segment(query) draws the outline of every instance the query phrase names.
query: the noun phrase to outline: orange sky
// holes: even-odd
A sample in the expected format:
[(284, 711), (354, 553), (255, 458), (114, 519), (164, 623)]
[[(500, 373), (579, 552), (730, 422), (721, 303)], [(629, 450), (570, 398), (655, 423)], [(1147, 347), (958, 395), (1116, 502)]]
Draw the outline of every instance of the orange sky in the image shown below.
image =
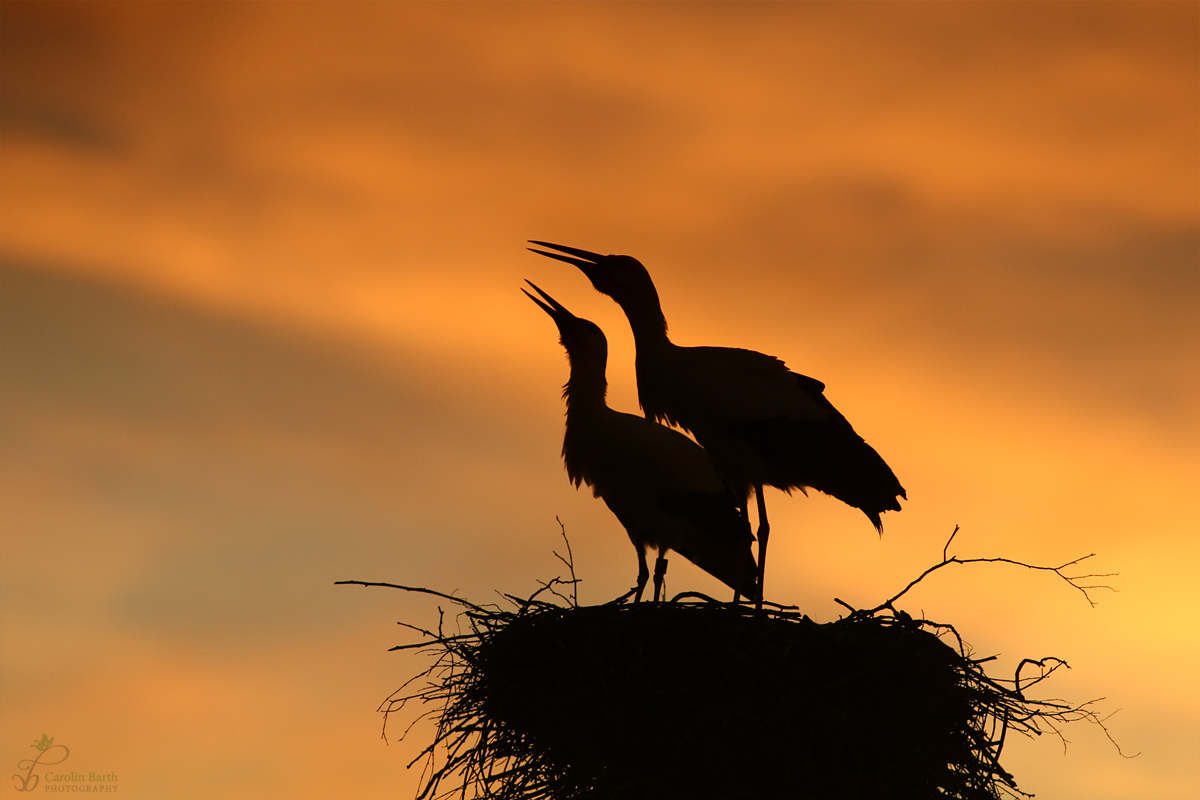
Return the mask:
[[(557, 572), (558, 515), (571, 537), (587, 603), (608, 600), (630, 586), (636, 567), (624, 533), (602, 504), (568, 485), (559, 457), (566, 364), (552, 324), (517, 289), (527, 277), (609, 334), (611, 406), (636, 412), (631, 338), (620, 310), (573, 269), (525, 252), (530, 237), (640, 257), (656, 280), (675, 342), (753, 347), (827, 383), (828, 396), (892, 465), (911, 498), (878, 539), (860, 513), (827, 497), (772, 494), (772, 596), (828, 620), (839, 613), (833, 598), (874, 606), (936, 560), (956, 523), (959, 556), (1006, 556), (1050, 565), (1095, 551), (1094, 570), (1121, 573), (1095, 607), (1049, 576), (986, 566), (942, 572), (910, 594), (908, 610), (951, 623), (1005, 675), (1022, 657), (1059, 656), (1073, 665), (1046, 692), (1078, 702), (1100, 696), (1126, 760), (1091, 726), (1073, 726), (1066, 755), (1057, 740), (1010, 740), (1004, 761), (1024, 789), (1051, 800), (1190, 800), (1200, 792), (1200, 556), (1193, 510), (1200, 470), (1200, 6), (1195, 3), (57, 3), (0, 5), (0, 484), (5, 559), (0, 567), (0, 763), (14, 768), (44, 732), (70, 747), (73, 769), (118, 773), (122, 795), (139, 799), (407, 797), (417, 781), (404, 767), (424, 742), (382, 744), (375, 706), (422, 663), (386, 647), (411, 640), (394, 622), (434, 623), (436, 605), (392, 592), (331, 586), (347, 578), (426, 585), (486, 602), (498, 590), (525, 595)], [(681, 559), (668, 576), (671, 588), (716, 589)]]

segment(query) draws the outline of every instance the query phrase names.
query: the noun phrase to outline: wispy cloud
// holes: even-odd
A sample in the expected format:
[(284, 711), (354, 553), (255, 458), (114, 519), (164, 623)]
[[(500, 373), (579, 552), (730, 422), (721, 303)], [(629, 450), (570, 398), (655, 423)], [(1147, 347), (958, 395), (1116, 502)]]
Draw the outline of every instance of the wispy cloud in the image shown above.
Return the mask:
[[(254, 683), (274, 670), (288, 687), (329, 685), (330, 661), (297, 658), (313, 640), (364, 649), (362, 606), (315, 590), (333, 577), (410, 580), (483, 594), (546, 577), (561, 513), (597, 595), (628, 580), (628, 542), (602, 505), (567, 485), (559, 458), (565, 364), (552, 327), (516, 290), (528, 276), (607, 330), (613, 406), (636, 411), (629, 329), (619, 310), (571, 270), (524, 252), (529, 237), (638, 256), (651, 268), (679, 342), (760, 348), (829, 383), (829, 395), (896, 467), (913, 499), (882, 539), (858, 537), (849, 512), (823, 497), (779, 502), (780, 589), (818, 608), (844, 585), (871, 597), (920, 566), (954, 522), (1011, 556), (1105, 546), (1127, 591), (1085, 623), (1036, 587), (1005, 603), (985, 592), (932, 593), (987, 642), (1065, 644), (1089, 655), (1082, 686), (1139, 698), (1161, 682), (1126, 662), (1127, 652), (1151, 653), (1177, 676), (1195, 645), (1144, 621), (1196, 603), (1181, 585), (1198, 556), (1188, 517), (1200, 404), (1200, 206), (1200, 44), (1195, 3), (213, 4), (5, 3), (0, 11), (0, 206), (3, 486), (6, 508), (5, 635), (32, 646), (5, 649), (5, 700), (29, 726), (50, 707), (64, 720), (109, 688), (126, 702), (120, 731), (102, 730), (88, 747), (156, 725), (181, 746), (130, 758), (162, 788), (178, 784), (167, 762), (193, 742), (229, 769), (205, 789), (208, 797), (288, 785), (284, 763), (332, 745), (297, 733), (257, 773), (220, 740), (231, 716), (203, 712), (191, 738), (154, 708), (204, 709), (225, 693), (252, 704)], [(1066, 768), (1032, 765), (1044, 794), (1098, 773), (1114, 788), (1154, 775), (1157, 797), (1189, 794), (1195, 772), (1159, 747), (1129, 765), (1094, 751)], [(96, 645), (116, 637), (102, 669), (60, 663), (54, 641), (77, 636)], [(1142, 707), (1128, 729), (1194, 743), (1176, 718)], [(392, 786), (388, 753), (368, 759), (362, 797)], [(244, 718), (268, 718), (294, 699), (267, 691)], [(1179, 706), (1195, 705), (1195, 688), (1180, 679), (1163, 688)], [(49, 674), (69, 675), (71, 702), (54, 700)]]

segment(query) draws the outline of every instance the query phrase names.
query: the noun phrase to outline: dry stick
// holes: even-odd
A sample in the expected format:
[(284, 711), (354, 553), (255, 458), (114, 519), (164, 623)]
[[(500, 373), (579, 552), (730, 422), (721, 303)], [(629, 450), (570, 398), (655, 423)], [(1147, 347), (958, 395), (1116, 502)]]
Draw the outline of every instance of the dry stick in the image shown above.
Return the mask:
[[(677, 603), (683, 600), (696, 599), (702, 600), (709, 604), (733, 606), (741, 608), (750, 608), (756, 601), (748, 600), (742, 600), (735, 604), (730, 602), (717, 599), (703, 593), (694, 591), (684, 591), (671, 598), (670, 602)], [(781, 611), (798, 611), (800, 606), (786, 605), (763, 600), (763, 605), (772, 607)]]
[(527, 598), (521, 598), (504, 592), (502, 596), (523, 608), (533, 604), (548, 606), (552, 606), (556, 604), (536, 599), (540, 594), (547, 591), (567, 603), (568, 607), (577, 608), (577, 589), (573, 591), (573, 597), (568, 597), (553, 587), (560, 585), (568, 585), (577, 584), (575, 580), (565, 580), (557, 577), (547, 581), (537, 580), (542, 587)]
[[(573, 562), (573, 552), (568, 538), (565, 531), (565, 526), (557, 515), (555, 518), (560, 526), (560, 531), (567, 549), (567, 557), (565, 558), (556, 551), (552, 551), (555, 556), (567, 567), (571, 575), (570, 583), (572, 587), (572, 599), (569, 604), (574, 607), (578, 607), (578, 585), (580, 581), (576, 575)], [(559, 581), (563, 583), (569, 583), (566, 581)]]
[[(1080, 591), (1092, 607), (1098, 605), (1088, 593), (1089, 589), (1107, 589), (1115, 592), (1116, 588), (1103, 584), (1093, 584), (1081, 585), (1079, 581), (1116, 576), (1119, 573), (1096, 573), (1072, 576), (1065, 574), (1064, 570), (1095, 556), (1095, 553), (1074, 559), (1057, 566), (1036, 565), (1001, 557), (964, 559), (948, 556), (948, 549), (960, 528), (957, 524), (943, 548), (943, 560), (927, 569), (898, 593), (875, 608), (865, 613), (869, 615), (885, 609), (892, 608), (894, 602), (904, 595), (926, 577), (936, 571), (951, 564), (986, 563), (1005, 563), (1023, 567), (1029, 569), (1053, 572), (1074, 588)], [(857, 611), (853, 607), (836, 597), (834, 601), (853, 611)]]
[[(1019, 663), (1016, 669), (1013, 683), (1018, 696), (1023, 697), (1023, 691), (1043, 681), (1060, 668), (1065, 667), (1070, 669), (1070, 665), (1066, 662), (1055, 657), (1047, 657), (1040, 660), (1026, 658)], [(1040, 668), (1040, 673), (1035, 677), (1027, 679), (1028, 683), (1023, 686), (1021, 672), (1026, 665), (1034, 665)], [(1046, 662), (1055, 662), (1048, 666)]]
[(411, 628), (431, 638), (434, 642), (419, 642), (403, 645), (399, 645), (389, 648), (388, 652), (412, 649), (417, 649), (429, 647), (433, 644), (438, 644), (458, 640), (473, 639), (478, 638), (473, 634), (467, 634), (445, 637), (434, 634), (403, 622), (396, 623)]
[(366, 587), (379, 587), (396, 588), (410, 592), (423, 593), (440, 597), (481, 612), (485, 609), (459, 597), (422, 587), (413, 587), (384, 582), (371, 582), (356, 580), (344, 580), (333, 582), (337, 585), (360, 585)]
[[(556, 520), (560, 526), (560, 532), (566, 544), (568, 557), (564, 557), (556, 551), (552, 551), (554, 556), (567, 567), (571, 575), (569, 580), (560, 577), (556, 577), (547, 582), (538, 580), (541, 588), (528, 598), (520, 598), (506, 593), (501, 595), (523, 608), (535, 602), (544, 603), (536, 599), (543, 592), (548, 591), (565, 602), (569, 607), (578, 608), (578, 585), (581, 581), (576, 575), (573, 563), (573, 554), (568, 537), (565, 532), (565, 526), (556, 515)], [(557, 590), (555, 586), (566, 585), (571, 586), (572, 596), (568, 597)]]

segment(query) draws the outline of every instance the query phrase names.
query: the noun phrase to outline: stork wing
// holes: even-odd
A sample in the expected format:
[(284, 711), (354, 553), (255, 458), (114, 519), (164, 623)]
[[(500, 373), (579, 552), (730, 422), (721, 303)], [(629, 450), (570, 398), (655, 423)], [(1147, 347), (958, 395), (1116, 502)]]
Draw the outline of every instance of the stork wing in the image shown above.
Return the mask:
[(728, 419), (821, 421), (840, 416), (823, 394), (824, 383), (792, 372), (777, 358), (750, 350), (716, 347), (676, 347), (671, 358), (647, 363), (639, 353), (638, 376), (639, 397), (647, 414), (659, 419), (667, 419), (681, 427), (692, 428), (686, 421), (710, 419), (715, 424)]

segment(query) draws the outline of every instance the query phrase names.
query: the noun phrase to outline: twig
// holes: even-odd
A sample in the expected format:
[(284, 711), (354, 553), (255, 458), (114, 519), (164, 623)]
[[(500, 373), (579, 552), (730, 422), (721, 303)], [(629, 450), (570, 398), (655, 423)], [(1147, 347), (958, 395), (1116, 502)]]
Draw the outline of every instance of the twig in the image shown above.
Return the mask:
[[(574, 607), (578, 607), (578, 585), (580, 581), (576, 575), (573, 562), (573, 552), (568, 538), (565, 531), (565, 526), (556, 514), (555, 520), (560, 524), (560, 532), (566, 546), (567, 552), (567, 557), (565, 558), (556, 551), (552, 551), (557, 558), (566, 565), (571, 575), (571, 579), (569, 582), (572, 586), (572, 597), (570, 604)], [(566, 581), (560, 581), (566, 583)]]
[(428, 594), (440, 597), (478, 611), (483, 611), (484, 609), (464, 599), (448, 594), (422, 587), (413, 587), (384, 582), (370, 582), (358, 580), (345, 580), (341, 581), (334, 581), (335, 585), (360, 585), (366, 587), (380, 587), (395, 588), (410, 592)]
[[(1071, 669), (1068, 663), (1055, 657), (1048, 657), (1039, 660), (1024, 658), (1017, 666), (1013, 682), (1016, 693), (1023, 698), (1023, 691), (1043, 681), (1060, 668)], [(1040, 668), (1039, 675), (1028, 679), (1028, 683), (1022, 685), (1022, 671), (1026, 665), (1034, 665)], [(1048, 666), (1047, 662), (1054, 662)]]
[(420, 642), (404, 645), (399, 645), (389, 648), (388, 652), (411, 649), (416, 649), (429, 647), (433, 645), (442, 645), (446, 643), (461, 640), (472, 640), (476, 638), (476, 634), (466, 634), (454, 636), (440, 636), (430, 633), (424, 632), (435, 641), (429, 642)]
[[(1116, 591), (1114, 587), (1103, 584), (1080, 584), (1085, 580), (1114, 577), (1120, 573), (1096, 573), (1077, 575), (1068, 575), (1063, 571), (1093, 557), (1095, 553), (1080, 557), (1056, 566), (1036, 565), (1001, 557), (963, 559), (956, 556), (949, 556), (948, 552), (950, 545), (960, 528), (956, 525), (943, 549), (943, 561), (928, 568), (898, 593), (867, 613), (871, 614), (892, 607), (893, 603), (905, 594), (930, 574), (951, 564), (988, 563), (1005, 563), (1023, 567), (1029, 569), (1053, 572), (1074, 588), (1081, 592), (1092, 607), (1097, 605), (1087, 590), (1104, 589)], [(850, 606), (838, 600), (843, 605)]]

